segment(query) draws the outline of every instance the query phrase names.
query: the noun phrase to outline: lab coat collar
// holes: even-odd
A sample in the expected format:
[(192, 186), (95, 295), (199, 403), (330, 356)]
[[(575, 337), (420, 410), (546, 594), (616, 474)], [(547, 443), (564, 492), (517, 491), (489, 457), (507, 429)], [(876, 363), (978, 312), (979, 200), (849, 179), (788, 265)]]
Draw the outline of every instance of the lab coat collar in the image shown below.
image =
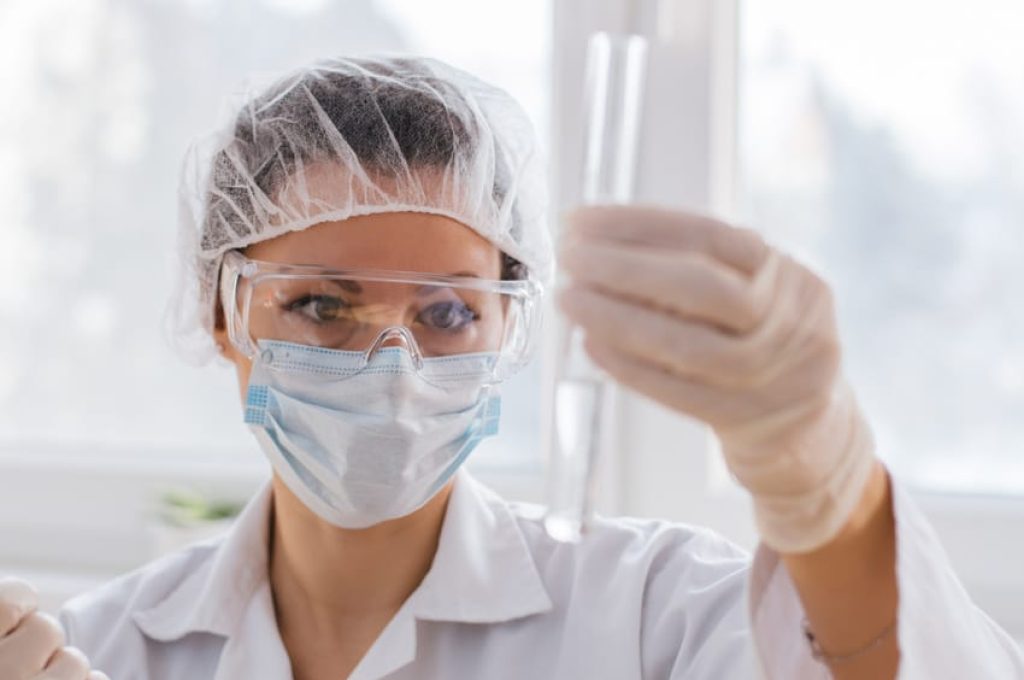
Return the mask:
[[(493, 623), (516, 619), (551, 610), (552, 604), (515, 515), (505, 501), (463, 471), (458, 474), (447, 509), (437, 551), (430, 571), (388, 628), (408, 643), (415, 636), (413, 619), (473, 623)], [(133, 620), (149, 638), (160, 641), (174, 640), (196, 631), (231, 637), (239, 628), (250, 601), (268, 579), (268, 529), (273, 500), (269, 482), (247, 505), (212, 558), (183, 579), (158, 605), (136, 612)]]
[(213, 557), (189, 574), (156, 606), (136, 612), (133, 617), (136, 624), (151, 640), (170, 641), (195, 632), (205, 632), (229, 638), (238, 627), (242, 616), (257, 589), (268, 581), (268, 535), (272, 504), (272, 489), (269, 481), (247, 504), (220, 545), (215, 547)]
[(350, 676), (350, 680), (375, 680), (386, 677), (415, 660), (417, 641), (417, 621), (455, 622), (476, 624), (495, 623), (517, 619), (550, 610), (552, 606), (517, 520), (505, 501), (478, 483), (468, 473), (460, 472), (450, 496), (436, 554), (430, 569), (418, 588), (403, 605)]
[(452, 492), (434, 561), (423, 582), (411, 598), (414, 616), (421, 620), (450, 621), (470, 623), (494, 623), (516, 619), (551, 610), (552, 605), (516, 516), (505, 501), (465, 472), (460, 472)]

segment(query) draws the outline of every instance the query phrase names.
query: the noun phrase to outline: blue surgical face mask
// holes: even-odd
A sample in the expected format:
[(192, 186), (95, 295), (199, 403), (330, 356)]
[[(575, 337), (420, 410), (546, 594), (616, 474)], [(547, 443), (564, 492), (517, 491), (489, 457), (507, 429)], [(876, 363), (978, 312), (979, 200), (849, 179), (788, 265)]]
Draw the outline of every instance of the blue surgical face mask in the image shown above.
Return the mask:
[(363, 528), (412, 513), (432, 498), (445, 485), (484, 436), (496, 435), (501, 403), (494, 387), (479, 379), (496, 360), (494, 354), (471, 354), (419, 359), (400, 346), (377, 349), (367, 362), (363, 352), (341, 351), (273, 341), (261, 341), (249, 381), (245, 418), (278, 475), (293, 493), (321, 518), (338, 527)]

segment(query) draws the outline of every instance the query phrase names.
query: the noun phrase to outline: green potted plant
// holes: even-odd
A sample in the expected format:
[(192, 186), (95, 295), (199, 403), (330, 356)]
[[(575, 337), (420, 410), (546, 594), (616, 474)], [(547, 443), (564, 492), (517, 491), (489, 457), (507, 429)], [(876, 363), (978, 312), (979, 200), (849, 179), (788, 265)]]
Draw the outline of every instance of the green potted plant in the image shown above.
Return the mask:
[(211, 538), (225, 532), (242, 509), (245, 503), (234, 501), (208, 498), (195, 491), (173, 490), (164, 493), (160, 500), (158, 520), (154, 528), (154, 550), (157, 555), (167, 554), (191, 544)]

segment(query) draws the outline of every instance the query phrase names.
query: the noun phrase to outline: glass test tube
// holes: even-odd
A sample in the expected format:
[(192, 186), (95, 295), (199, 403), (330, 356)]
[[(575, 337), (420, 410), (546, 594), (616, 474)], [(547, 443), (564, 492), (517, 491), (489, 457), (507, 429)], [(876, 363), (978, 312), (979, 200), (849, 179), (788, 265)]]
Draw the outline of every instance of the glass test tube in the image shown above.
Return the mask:
[[(632, 200), (648, 41), (640, 35), (602, 33), (592, 35), (587, 48), (584, 100), (586, 117), (582, 185), (582, 199), (585, 204), (625, 204)], [(565, 327), (553, 401), (554, 415), (548, 435), (547, 512), (544, 523), (547, 533), (558, 541), (577, 541), (585, 530), (593, 509), (595, 470), (602, 441), (602, 418), (607, 379), (588, 359), (583, 348), (583, 335), (579, 328)]]

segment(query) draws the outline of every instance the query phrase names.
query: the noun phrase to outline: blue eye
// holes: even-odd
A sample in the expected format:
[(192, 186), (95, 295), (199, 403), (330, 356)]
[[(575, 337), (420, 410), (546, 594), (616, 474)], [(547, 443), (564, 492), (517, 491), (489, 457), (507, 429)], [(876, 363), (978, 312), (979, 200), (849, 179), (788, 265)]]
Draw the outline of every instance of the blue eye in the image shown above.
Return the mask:
[(417, 317), (417, 321), (429, 327), (439, 330), (450, 332), (460, 331), (474, 321), (478, 320), (479, 316), (471, 309), (460, 301), (447, 301), (433, 304), (422, 310)]
[(336, 297), (324, 295), (306, 295), (286, 305), (287, 311), (294, 312), (296, 311), (317, 323), (328, 323), (337, 320), (349, 306), (344, 300)]

